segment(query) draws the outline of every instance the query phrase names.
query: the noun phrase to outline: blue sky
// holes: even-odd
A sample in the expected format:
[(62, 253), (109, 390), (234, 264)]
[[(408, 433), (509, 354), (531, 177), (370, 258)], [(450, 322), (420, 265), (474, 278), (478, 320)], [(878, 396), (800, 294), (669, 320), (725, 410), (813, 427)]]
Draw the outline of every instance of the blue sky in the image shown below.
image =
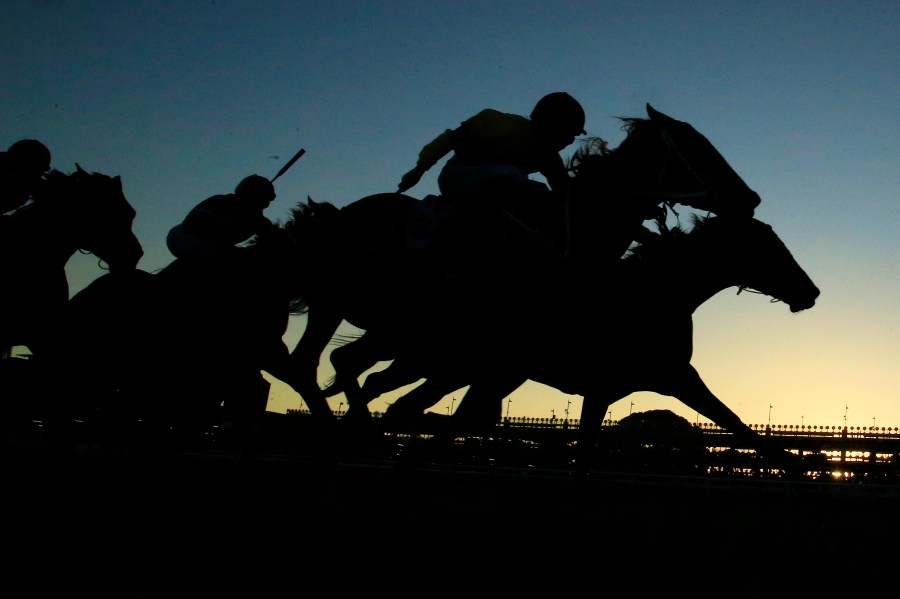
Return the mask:
[[(894, 2), (731, 2), (727, 1), (449, 2), (128, 1), (8, 0), (0, 23), (1, 147), (28, 136), (49, 145), (57, 168), (70, 172), (77, 161), (84, 169), (122, 176), (126, 194), (138, 212), (135, 228), (146, 250), (140, 267), (154, 271), (170, 262), (164, 235), (195, 204), (209, 195), (230, 191), (243, 176), (254, 173), (270, 176), (301, 146), (308, 152), (277, 184), (279, 197), (266, 214), (283, 220), (292, 204), (308, 196), (342, 205), (375, 192), (392, 191), (426, 142), (484, 107), (526, 115), (542, 94), (565, 89), (586, 108), (588, 132), (618, 144), (622, 137), (615, 116), (642, 116), (645, 103), (691, 124), (709, 138), (763, 200), (756, 216), (772, 225), (823, 291), (817, 307), (795, 315), (759, 296), (721, 293), (695, 313), (695, 365), (712, 390), (748, 423), (819, 424), (862, 426), (900, 426), (900, 238), (895, 232), (900, 211), (900, 5)], [(562, 417), (568, 405), (574, 417), (581, 399), (529, 384), (512, 398), (510, 416)], [(633, 411), (667, 407), (693, 421), (696, 413), (667, 398), (638, 393), (612, 406), (614, 419)], [(73, 293), (100, 274), (91, 258), (78, 255), (68, 267)], [(298, 397), (276, 383), (269, 409), (280, 411), (301, 405)], [(410, 193), (418, 197), (436, 192), (437, 166)], [(296, 318), (285, 340), (292, 346), (304, 323)]]

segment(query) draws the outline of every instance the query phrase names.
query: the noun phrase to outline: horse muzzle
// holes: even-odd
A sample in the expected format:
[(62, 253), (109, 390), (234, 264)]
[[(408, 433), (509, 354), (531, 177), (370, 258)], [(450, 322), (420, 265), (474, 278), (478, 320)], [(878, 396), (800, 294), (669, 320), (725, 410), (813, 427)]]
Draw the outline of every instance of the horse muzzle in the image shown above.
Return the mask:
[(119, 272), (132, 270), (136, 268), (144, 253), (142, 246), (137, 237), (132, 234), (117, 241), (114, 245), (114, 247), (99, 249), (93, 252), (107, 264), (111, 272)]
[(815, 306), (816, 301), (820, 294), (820, 290), (814, 286), (810, 293), (801, 298), (789, 302), (789, 308), (792, 313), (797, 313), (811, 308)]

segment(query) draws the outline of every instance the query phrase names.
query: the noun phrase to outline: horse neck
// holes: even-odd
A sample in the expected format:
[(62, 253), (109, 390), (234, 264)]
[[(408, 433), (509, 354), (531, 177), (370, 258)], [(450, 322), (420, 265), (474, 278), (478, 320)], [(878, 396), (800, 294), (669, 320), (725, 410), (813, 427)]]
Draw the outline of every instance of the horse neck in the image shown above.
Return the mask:
[(56, 212), (54, 206), (32, 204), (21, 209), (10, 218), (16, 219), (11, 228), (15, 242), (15, 253), (23, 259), (34, 264), (63, 267), (79, 249), (78, 243), (72, 232), (73, 225), (72, 220), (66, 211)]
[(576, 256), (583, 260), (608, 262), (616, 260), (624, 255), (632, 244), (641, 234), (648, 211), (648, 200), (630, 196), (627, 191), (627, 176), (613, 168), (592, 174), (575, 186), (575, 190), (567, 200), (565, 228), (569, 237), (569, 255)]
[(686, 309), (693, 313), (704, 303), (723, 290), (736, 285), (731, 277), (714, 269), (706, 269), (702, 267), (692, 268), (690, 275), (682, 278), (680, 294), (680, 304)]
[[(650, 303), (658, 303), (659, 307), (692, 314), (704, 303), (723, 290), (740, 285), (740, 278), (728, 261), (727, 255), (714, 248), (697, 248), (690, 252), (674, 252), (661, 260), (652, 262), (647, 272), (640, 277), (644, 290), (651, 298)], [(660, 302), (653, 301), (660, 294), (660, 290), (664, 290), (659, 298)]]

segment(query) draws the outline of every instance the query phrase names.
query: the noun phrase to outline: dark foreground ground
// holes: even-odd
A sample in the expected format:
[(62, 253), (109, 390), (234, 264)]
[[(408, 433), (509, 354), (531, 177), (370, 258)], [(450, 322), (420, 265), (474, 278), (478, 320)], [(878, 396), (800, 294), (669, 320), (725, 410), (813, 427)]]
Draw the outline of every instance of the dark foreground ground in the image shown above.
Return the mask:
[(896, 542), (900, 531), (900, 490), (640, 475), (595, 475), (581, 487), (565, 472), (471, 471), (431, 468), (405, 473), (386, 465), (343, 464), (326, 471), (298, 458), (267, 456), (252, 466), (227, 456), (195, 455), (167, 461), (139, 461), (122, 457), (89, 455), (56, 460), (30, 453), (3, 457), (3, 487), (0, 503), (0, 597), (233, 597), (237, 598), (426, 597), (798, 597), (897, 592)]

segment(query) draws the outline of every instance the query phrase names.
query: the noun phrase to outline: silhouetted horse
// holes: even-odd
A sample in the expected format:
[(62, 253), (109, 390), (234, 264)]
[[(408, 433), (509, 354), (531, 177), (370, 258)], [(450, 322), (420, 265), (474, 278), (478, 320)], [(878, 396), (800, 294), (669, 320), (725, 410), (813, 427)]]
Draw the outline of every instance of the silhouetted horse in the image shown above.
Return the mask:
[(150, 450), (179, 452), (198, 440), (224, 414), (224, 421), (234, 423), (242, 443), (246, 441), (255, 421), (265, 410), (269, 386), (260, 371), (282, 376), (289, 352), (282, 340), (291, 314), (305, 310), (295, 274), (303, 264), (296, 244), (285, 230), (275, 226), (270, 232), (220, 258), (177, 259), (156, 274), (136, 270), (130, 278), (107, 276), (99, 278), (71, 299), (66, 315), (63, 342), (55, 346), (52, 365), (65, 381), (70, 403), (114, 439), (136, 452)]
[[(385, 371), (370, 374), (362, 388), (366, 400), (427, 376), (427, 380), (389, 406), (383, 421), (406, 422), (455, 390), (471, 384), (453, 416), (452, 431), (482, 430), (500, 421), (502, 400), (529, 378), (570, 394), (583, 395), (580, 456), (592, 447), (608, 406), (632, 393), (644, 390), (674, 397), (733, 434), (736, 443), (762, 451), (776, 451), (709, 390), (692, 364), (692, 313), (709, 298), (730, 287), (755, 291), (786, 303), (793, 314), (813, 307), (820, 292), (770, 226), (752, 218), (716, 217), (696, 220), (694, 227), (685, 233), (678, 229), (645, 240), (593, 292), (590, 287), (560, 286), (537, 318), (518, 329), (510, 326), (499, 336), (495, 328), (470, 337), (435, 337), (423, 329), (418, 344), (410, 344)], [(366, 351), (364, 341), (337, 348), (333, 354)], [(346, 355), (334, 360), (336, 365), (368, 361)]]
[[(542, 304), (563, 283), (572, 295), (587, 290), (587, 281), (605, 283), (605, 272), (628, 248), (660, 203), (679, 203), (722, 214), (747, 217), (759, 203), (759, 196), (748, 187), (709, 141), (688, 124), (662, 114), (647, 105), (649, 119), (624, 119), (627, 135), (618, 147), (610, 151), (600, 142), (598, 151), (577, 153), (571, 192), (564, 197), (545, 194), (507, 198), (419, 200), (400, 194), (376, 194), (351, 203), (321, 226), (318, 239), (310, 239), (309, 252), (316, 257), (306, 282), (306, 295), (310, 308), (306, 328), (291, 356), (292, 368), (288, 382), (298, 391), (313, 413), (331, 414), (317, 379), (319, 360), (342, 320), (365, 330), (368, 345), (377, 350), (366, 354), (376, 361), (394, 359), (402, 348), (418, 343), (424, 330), (442, 339), (457, 335), (470, 339), (482, 331), (524, 326), (534, 319), (552, 318)], [(355, 396), (357, 373), (336, 366), (336, 385), (347, 394), (351, 414), (365, 412), (365, 402)]]
[(143, 253), (141, 245), (131, 229), (135, 212), (124, 195), (120, 177), (88, 172), (76, 164), (76, 172), (67, 174), (54, 170), (47, 175), (46, 187), (35, 202), (24, 206), (10, 215), (0, 217), (0, 280), (4, 289), (0, 296), (0, 349), (5, 350), (17, 345), (26, 346), (36, 355), (58, 329), (58, 320), (69, 297), (69, 290), (65, 267), (72, 255), (79, 250), (91, 253), (107, 264), (111, 273), (127, 272), (135, 268)]

